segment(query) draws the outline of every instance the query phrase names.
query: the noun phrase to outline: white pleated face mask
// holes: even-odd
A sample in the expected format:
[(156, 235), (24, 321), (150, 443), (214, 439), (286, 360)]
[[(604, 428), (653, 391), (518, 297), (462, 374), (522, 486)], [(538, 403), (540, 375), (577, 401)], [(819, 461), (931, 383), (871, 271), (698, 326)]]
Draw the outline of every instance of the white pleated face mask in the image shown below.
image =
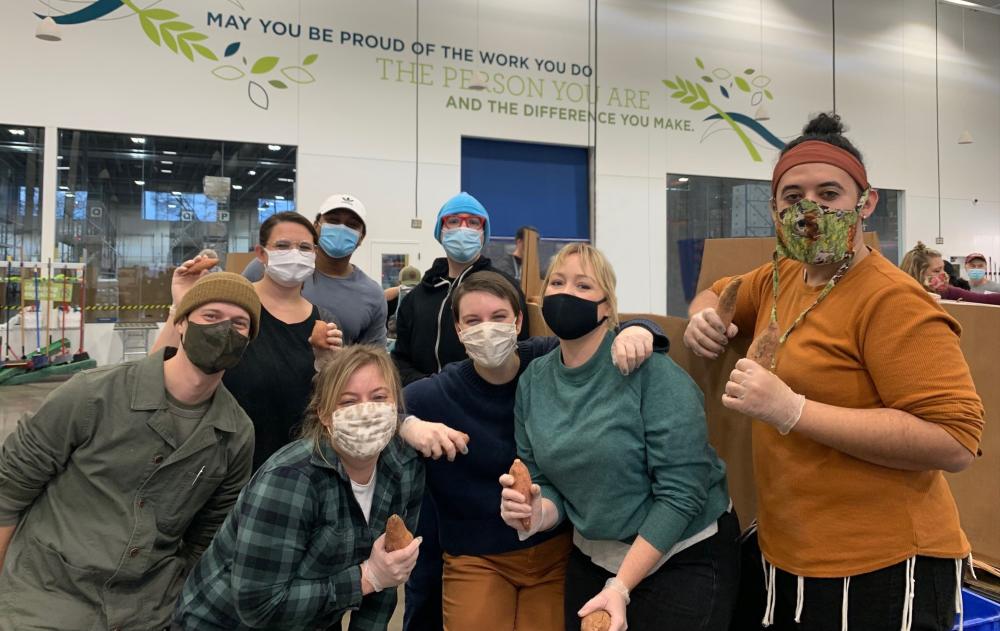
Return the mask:
[(285, 287), (292, 287), (302, 284), (306, 278), (313, 274), (315, 267), (315, 252), (309, 253), (302, 252), (297, 249), (287, 250), (266, 250), (269, 258), (264, 272), (276, 283)]
[(516, 323), (483, 322), (459, 332), (459, 338), (465, 347), (467, 354), (475, 363), (488, 368), (495, 368), (501, 366), (516, 348), (517, 340), (517, 332)]
[(355, 458), (366, 460), (376, 456), (385, 448), (396, 432), (398, 420), (396, 404), (384, 402), (364, 402), (338, 409), (332, 414), (332, 422), (329, 430), (335, 449)]

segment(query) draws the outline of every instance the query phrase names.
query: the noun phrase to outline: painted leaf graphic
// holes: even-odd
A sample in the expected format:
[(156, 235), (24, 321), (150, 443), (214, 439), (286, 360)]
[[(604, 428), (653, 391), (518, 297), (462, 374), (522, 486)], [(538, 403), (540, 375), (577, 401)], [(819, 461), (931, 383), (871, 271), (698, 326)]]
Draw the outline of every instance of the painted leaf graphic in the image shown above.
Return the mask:
[(259, 84), (254, 81), (248, 81), (248, 97), (254, 105), (262, 109), (267, 110), (269, 107), (269, 97), (266, 90)]
[(194, 56), (191, 47), (183, 37), (178, 39), (178, 45), (182, 54), (190, 61), (194, 61)]
[(224, 57), (228, 57), (234, 55), (240, 48), (240, 42), (233, 42), (227, 46), (224, 52)]
[(246, 75), (242, 69), (232, 65), (222, 65), (212, 70), (212, 74), (217, 77), (224, 80), (231, 81), (239, 79)]
[(161, 25), (161, 30), (180, 31), (185, 31), (190, 30), (194, 27), (192, 25), (184, 22), (176, 21), (170, 21), (172, 22), (167, 22)]
[(770, 91), (765, 89), (764, 92), (765, 96), (770, 100), (773, 100), (773, 96), (771, 92)]
[(700, 78), (704, 81), (708, 83), (713, 83), (713, 78), (707, 75), (704, 75)]
[(177, 43), (173, 35), (169, 30), (161, 29), (161, 35), (164, 43), (172, 52), (177, 53), (178, 51)]
[(677, 84), (669, 80), (662, 80), (665, 85), (669, 88), (673, 90), (677, 90), (678, 88)]
[(727, 70), (723, 68), (717, 68), (712, 71), (712, 75), (717, 79), (724, 80), (730, 77), (731, 73)]
[(689, 93), (693, 95), (697, 93), (695, 86), (691, 81), (685, 80), (685, 86), (688, 92)]
[(720, 85), (720, 90), (723, 96), (728, 99), (730, 96), (728, 91), (724, 86)]
[(680, 101), (683, 103), (688, 104), (692, 103), (697, 100), (697, 97), (692, 95), (684, 98)]
[(303, 60), (302, 65), (306, 66), (310, 65), (315, 62), (319, 55), (314, 53), (306, 56)]
[(707, 102), (710, 100), (706, 91), (701, 85), (696, 85), (697, 93), (701, 99)]
[(160, 36), (158, 30), (151, 20), (147, 19), (144, 14), (140, 13), (139, 16), (140, 23), (144, 32), (150, 40), (159, 46), (160, 44)]
[(690, 108), (692, 110), (702, 110), (708, 107), (708, 103), (703, 101), (698, 103), (693, 104)]
[(251, 73), (256, 74), (263, 74), (269, 72), (277, 65), (279, 58), (275, 56), (265, 56), (257, 60), (253, 65), (251, 69)]
[(180, 37), (191, 42), (203, 41), (209, 38), (208, 36), (201, 33), (191, 32), (187, 33), (183, 33)]
[(752, 75), (755, 71), (755, 70), (751, 68), (748, 68), (744, 70), (744, 74), (748, 75)]
[(681, 90), (677, 91), (676, 91), (671, 94), (671, 98), (677, 99), (682, 97), (685, 96), (686, 92)]
[(747, 81), (743, 77), (735, 76), (735, 82), (739, 89), (745, 92), (750, 92), (750, 87)]
[(280, 73), (291, 82), (299, 84), (309, 84), (315, 82), (315, 78), (306, 68), (299, 66), (290, 66), (281, 69)]
[(751, 106), (756, 106), (761, 102), (763, 97), (761, 92), (757, 91), (752, 95), (751, 102)]
[(164, 9), (147, 9), (142, 11), (141, 15), (146, 17), (149, 19), (158, 21), (171, 20), (179, 16), (177, 13)]
[(697, 65), (700, 69), (704, 69), (704, 65), (701, 59), (697, 57), (696, 56), (695, 61)]
[(283, 82), (279, 80), (271, 80), (267, 82), (274, 87), (280, 89), (287, 89), (288, 85)]
[(202, 45), (196, 43), (191, 45), (196, 52), (200, 55), (205, 58), (217, 62), (218, 58), (213, 51), (206, 47)]
[(751, 80), (751, 84), (756, 87), (760, 88), (764, 88), (771, 82), (770, 78), (764, 75), (759, 75)]

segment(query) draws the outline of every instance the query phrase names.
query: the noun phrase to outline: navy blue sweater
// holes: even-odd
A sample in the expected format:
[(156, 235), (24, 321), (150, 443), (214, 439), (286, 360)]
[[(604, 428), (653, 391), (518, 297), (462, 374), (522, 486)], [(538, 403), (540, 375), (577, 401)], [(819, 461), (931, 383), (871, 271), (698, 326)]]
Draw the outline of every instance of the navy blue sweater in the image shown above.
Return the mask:
[[(522, 542), (515, 531), (500, 519), (500, 493), (499, 476), (508, 471), (516, 455), (514, 431), (514, 405), (518, 379), (531, 361), (558, 348), (558, 339), (553, 337), (536, 337), (518, 343), (517, 349), (521, 362), (519, 376), (505, 385), (492, 385), (480, 377), (469, 359), (449, 364), (439, 373), (412, 383), (403, 389), (407, 412), (424, 420), (443, 423), (470, 436), (468, 456), (459, 455), (454, 462), (426, 459), (426, 487), (437, 509), (441, 547), (450, 555), (483, 555), (498, 554), (532, 547), (564, 531), (569, 525), (538, 534)], [(658, 352), (666, 352), (669, 343), (655, 323), (639, 320), (626, 323), (642, 325), (654, 333), (654, 349)]]

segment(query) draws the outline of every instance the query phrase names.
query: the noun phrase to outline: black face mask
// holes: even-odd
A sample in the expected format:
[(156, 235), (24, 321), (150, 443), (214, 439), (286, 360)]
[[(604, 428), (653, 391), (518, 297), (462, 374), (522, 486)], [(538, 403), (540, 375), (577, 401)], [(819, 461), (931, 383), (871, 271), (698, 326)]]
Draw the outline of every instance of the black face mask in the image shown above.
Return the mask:
[(544, 297), (542, 311), (545, 322), (558, 338), (566, 340), (575, 340), (591, 332), (605, 321), (607, 317), (597, 319), (598, 307), (601, 303), (606, 302), (607, 298), (597, 301), (592, 301), (569, 294), (563, 293)]
[(181, 342), (189, 361), (206, 374), (211, 375), (233, 367), (237, 365), (249, 343), (249, 338), (235, 330), (231, 321), (227, 320), (211, 324), (198, 324), (188, 320), (186, 333)]

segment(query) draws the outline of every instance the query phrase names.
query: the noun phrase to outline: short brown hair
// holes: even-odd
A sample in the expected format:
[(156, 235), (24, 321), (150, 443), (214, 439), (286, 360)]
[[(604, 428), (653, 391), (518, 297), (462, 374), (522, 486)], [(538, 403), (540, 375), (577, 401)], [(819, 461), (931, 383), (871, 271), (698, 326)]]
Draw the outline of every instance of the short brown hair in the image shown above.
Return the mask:
[(307, 218), (295, 211), (284, 211), (273, 215), (267, 218), (261, 225), (259, 231), (259, 243), (262, 247), (266, 245), (269, 240), (272, 230), (277, 224), (287, 222), (292, 223), (296, 223), (304, 227), (310, 232), (313, 244), (318, 244), (319, 236), (316, 228)]
[(501, 274), (491, 271), (478, 271), (465, 278), (452, 295), (451, 299), (453, 316), (456, 323), (460, 320), (459, 308), (461, 300), (467, 294), (473, 292), (483, 292), (510, 302), (515, 318), (521, 316), (521, 302), (518, 294), (510, 282)]
[(306, 409), (299, 437), (312, 440), (317, 451), (327, 436), (326, 426), (322, 422), (323, 418), (329, 420), (337, 406), (337, 402), (351, 376), (362, 367), (373, 364), (383, 376), (399, 413), (405, 411), (400, 378), (394, 363), (384, 348), (378, 346), (358, 344), (345, 347), (334, 352), (334, 357), (320, 371), (314, 378), (312, 395)]
[(618, 327), (619, 320), (616, 291), (616, 276), (612, 266), (604, 254), (595, 247), (587, 243), (579, 242), (574, 242), (566, 245), (555, 255), (550, 264), (543, 284), (542, 305), (545, 299), (544, 291), (549, 285), (551, 277), (557, 268), (563, 265), (569, 256), (576, 255), (580, 257), (583, 269), (592, 275), (599, 289), (604, 293), (609, 310), (606, 326), (613, 331)]
[(918, 241), (917, 246), (905, 254), (900, 266), (901, 269), (915, 279), (919, 284), (924, 285), (926, 274), (932, 260), (936, 258), (943, 258), (939, 251), (929, 248), (923, 243)]

